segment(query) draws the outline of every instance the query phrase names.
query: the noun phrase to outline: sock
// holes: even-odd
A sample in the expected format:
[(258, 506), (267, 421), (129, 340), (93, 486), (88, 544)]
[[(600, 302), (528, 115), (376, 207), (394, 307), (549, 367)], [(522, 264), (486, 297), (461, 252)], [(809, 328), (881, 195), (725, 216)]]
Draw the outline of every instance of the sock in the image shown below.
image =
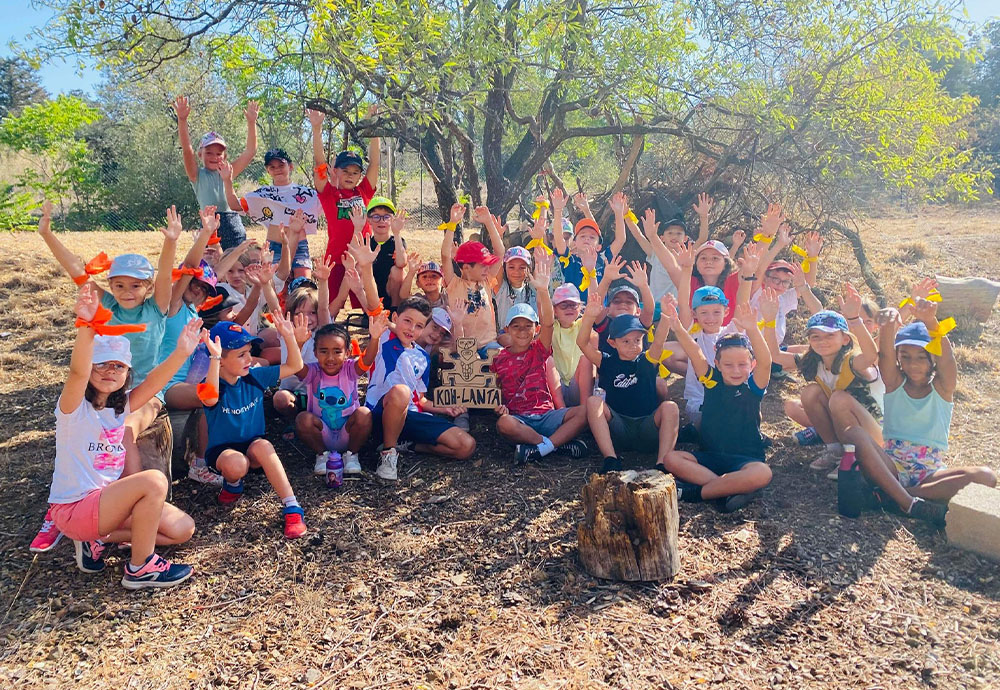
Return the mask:
[(224, 479), (223, 482), (223, 488), (230, 493), (237, 494), (241, 494), (243, 491), (243, 480), (241, 479), (238, 483), (234, 484), (230, 483)]
[(285, 508), (300, 507), (295, 496), (291, 494), (291, 496), (281, 499), (282, 503)]
[(192, 467), (199, 468), (203, 467), (207, 467), (207, 463), (205, 457), (195, 457), (192, 463)]
[(130, 561), (125, 564), (128, 572), (133, 574), (137, 572), (143, 568), (153, 557), (155, 553), (147, 557), (144, 561), (142, 565), (138, 566), (133, 566)]
[(543, 436), (542, 439), (543, 439), (541, 443), (537, 444), (536, 448), (539, 450), (541, 456), (544, 457), (553, 452), (555, 449), (554, 445), (548, 437)]
[(912, 500), (910, 505), (908, 509), (905, 511), (907, 515), (911, 514), (913, 508), (919, 500), (920, 501), (924, 500), (918, 497), (912, 497)]

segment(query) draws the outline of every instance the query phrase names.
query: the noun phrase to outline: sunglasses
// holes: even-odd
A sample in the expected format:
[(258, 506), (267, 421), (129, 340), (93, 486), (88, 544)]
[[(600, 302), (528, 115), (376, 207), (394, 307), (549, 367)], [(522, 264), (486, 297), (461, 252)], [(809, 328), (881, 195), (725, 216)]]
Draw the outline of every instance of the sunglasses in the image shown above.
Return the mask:
[(381, 222), (390, 221), (394, 216), (391, 214), (369, 214), (368, 218), (376, 222)]
[(127, 365), (116, 362), (104, 362), (92, 364), (94, 369), (100, 372), (112, 372), (117, 373), (130, 369)]

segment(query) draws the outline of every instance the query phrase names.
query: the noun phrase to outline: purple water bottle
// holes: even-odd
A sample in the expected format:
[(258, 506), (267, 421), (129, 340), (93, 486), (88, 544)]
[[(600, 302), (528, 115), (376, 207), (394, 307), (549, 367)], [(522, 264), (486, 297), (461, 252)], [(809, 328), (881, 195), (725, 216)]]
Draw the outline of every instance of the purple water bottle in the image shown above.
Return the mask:
[(330, 451), (326, 464), (326, 483), (329, 488), (339, 488), (342, 484), (344, 467), (341, 454), (336, 452)]

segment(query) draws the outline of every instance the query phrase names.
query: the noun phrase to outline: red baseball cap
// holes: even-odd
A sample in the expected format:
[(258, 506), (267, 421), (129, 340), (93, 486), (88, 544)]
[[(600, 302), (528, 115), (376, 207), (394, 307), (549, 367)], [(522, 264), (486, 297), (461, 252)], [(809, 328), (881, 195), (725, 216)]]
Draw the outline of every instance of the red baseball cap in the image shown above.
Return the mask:
[(489, 251), (486, 246), (479, 242), (469, 241), (460, 245), (455, 254), (454, 260), (460, 264), (470, 264), (479, 263), (490, 266), (495, 264), (501, 260)]
[(769, 265), (767, 269), (768, 271), (777, 270), (781, 270), (786, 271), (790, 273), (794, 273), (794, 269), (792, 265), (788, 262), (783, 260), (778, 260), (773, 262)]

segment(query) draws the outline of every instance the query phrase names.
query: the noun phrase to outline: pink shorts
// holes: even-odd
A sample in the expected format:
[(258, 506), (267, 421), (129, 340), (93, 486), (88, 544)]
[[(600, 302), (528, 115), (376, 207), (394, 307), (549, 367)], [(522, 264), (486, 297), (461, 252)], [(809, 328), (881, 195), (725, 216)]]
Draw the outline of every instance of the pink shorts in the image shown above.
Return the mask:
[(99, 534), (99, 506), (102, 489), (95, 489), (89, 493), (82, 499), (76, 502), (67, 504), (51, 504), (51, 516), (57, 528), (64, 534), (71, 539), (79, 541), (92, 541), (106, 535)]

